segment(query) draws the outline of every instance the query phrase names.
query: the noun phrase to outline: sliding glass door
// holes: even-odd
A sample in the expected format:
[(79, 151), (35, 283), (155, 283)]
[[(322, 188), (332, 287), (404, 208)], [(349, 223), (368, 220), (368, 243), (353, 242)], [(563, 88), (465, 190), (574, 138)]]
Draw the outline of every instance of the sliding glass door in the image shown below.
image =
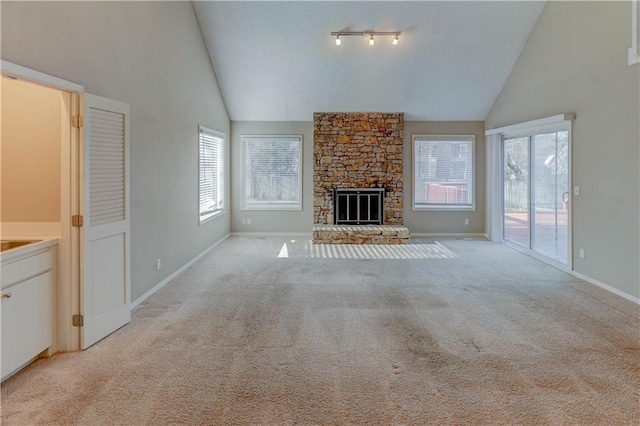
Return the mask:
[(503, 178), (504, 196), (503, 200), (504, 240), (526, 247), (563, 264), (569, 264), (569, 203), (570, 199), (569, 184), (569, 132), (566, 130), (541, 133), (523, 137), (503, 139)]
[(534, 223), (531, 243), (533, 249), (548, 257), (566, 264), (568, 260), (568, 212), (569, 190), (568, 159), (568, 131), (534, 135), (531, 143), (533, 176), (532, 189), (533, 223)]
[(528, 247), (530, 239), (529, 212), (530, 203), (529, 196), (529, 138), (523, 138), (505, 139), (504, 145), (504, 239)]

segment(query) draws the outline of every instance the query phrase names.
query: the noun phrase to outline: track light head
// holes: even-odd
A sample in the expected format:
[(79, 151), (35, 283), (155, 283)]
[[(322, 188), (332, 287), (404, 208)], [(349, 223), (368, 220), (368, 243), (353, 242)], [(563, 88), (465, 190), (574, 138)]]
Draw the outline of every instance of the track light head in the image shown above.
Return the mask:
[(341, 45), (342, 42), (339, 33), (336, 37), (335, 43), (337, 44), (335, 45), (339, 45), (337, 46)]
[(369, 45), (372, 46), (376, 43), (375, 42), (373, 34), (371, 34), (369, 40)]
[(392, 41), (393, 46), (394, 45), (397, 45), (399, 41), (399, 36), (396, 34)]

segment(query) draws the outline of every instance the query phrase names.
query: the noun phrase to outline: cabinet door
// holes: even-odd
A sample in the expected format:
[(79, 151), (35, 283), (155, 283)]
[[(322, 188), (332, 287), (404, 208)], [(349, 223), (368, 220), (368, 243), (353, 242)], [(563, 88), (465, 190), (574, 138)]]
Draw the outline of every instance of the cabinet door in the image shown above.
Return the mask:
[(23, 365), (52, 345), (51, 323), (53, 319), (53, 284), (54, 276), (52, 270), (3, 290), (2, 291), (1, 328), (2, 343), (1, 350), (1, 374), (3, 378)]

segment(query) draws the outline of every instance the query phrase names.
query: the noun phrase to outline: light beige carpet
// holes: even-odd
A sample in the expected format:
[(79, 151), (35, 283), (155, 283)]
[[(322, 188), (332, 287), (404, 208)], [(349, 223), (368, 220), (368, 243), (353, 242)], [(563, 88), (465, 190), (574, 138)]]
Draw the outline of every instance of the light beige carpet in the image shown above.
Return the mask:
[(435, 244), (417, 244), (403, 253), (391, 247), (323, 247), (280, 239), (257, 239), (232, 237), (133, 311), (133, 322), (84, 352), (63, 354), (40, 360), (2, 385), (2, 425), (87, 425), (366, 424), (378, 425), (405, 424), (553, 424), (638, 425), (640, 421), (640, 344), (638, 306), (596, 288), (504, 246), (482, 241), (445, 240)]

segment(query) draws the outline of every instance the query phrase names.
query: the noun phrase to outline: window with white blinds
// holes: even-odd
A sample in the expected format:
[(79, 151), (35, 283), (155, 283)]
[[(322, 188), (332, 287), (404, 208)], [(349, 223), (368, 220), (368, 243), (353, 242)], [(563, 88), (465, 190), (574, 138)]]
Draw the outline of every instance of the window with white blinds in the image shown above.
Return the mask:
[(302, 210), (301, 172), (302, 150), (302, 136), (296, 135), (294, 136), (242, 136), (243, 158), (243, 209), (254, 210)]
[(467, 136), (447, 136), (413, 135), (413, 210), (441, 209), (454, 210), (475, 210), (474, 170), (475, 138), (472, 134)]
[(225, 135), (203, 126), (199, 126), (199, 222), (201, 224), (210, 219), (224, 210), (224, 163)]

